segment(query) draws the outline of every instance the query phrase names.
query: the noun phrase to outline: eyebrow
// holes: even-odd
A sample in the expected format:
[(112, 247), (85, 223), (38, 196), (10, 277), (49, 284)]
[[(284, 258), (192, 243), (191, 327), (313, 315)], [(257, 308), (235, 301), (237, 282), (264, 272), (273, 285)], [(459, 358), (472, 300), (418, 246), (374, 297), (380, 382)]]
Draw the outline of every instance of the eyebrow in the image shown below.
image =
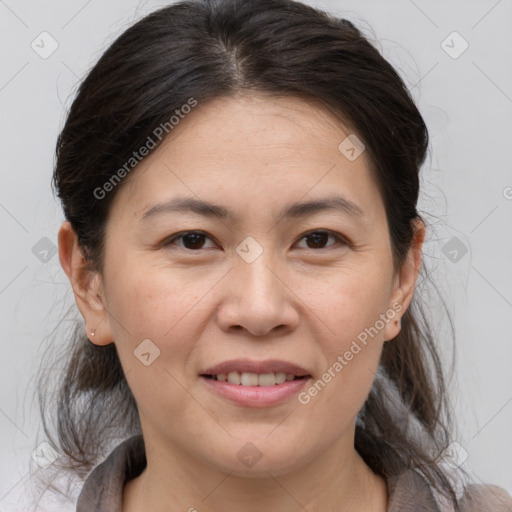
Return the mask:
[[(235, 215), (223, 206), (191, 197), (175, 198), (171, 200), (157, 204), (146, 210), (141, 219), (145, 220), (151, 217), (163, 214), (182, 213), (194, 213), (206, 217), (224, 219), (233, 219)], [(298, 218), (322, 212), (336, 211), (348, 215), (358, 217), (364, 216), (362, 209), (355, 203), (341, 196), (330, 196), (325, 198), (314, 200), (307, 202), (295, 202), (285, 206), (280, 213), (279, 218)]]

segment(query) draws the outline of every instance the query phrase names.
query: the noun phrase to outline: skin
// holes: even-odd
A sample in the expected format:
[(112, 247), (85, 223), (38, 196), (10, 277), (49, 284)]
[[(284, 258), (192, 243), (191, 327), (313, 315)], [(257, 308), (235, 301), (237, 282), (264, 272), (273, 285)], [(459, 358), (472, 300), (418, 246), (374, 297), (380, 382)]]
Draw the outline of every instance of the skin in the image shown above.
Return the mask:
[[(95, 329), (94, 343), (101, 346), (115, 342), (126, 377), (138, 405), (146, 447), (147, 469), (125, 486), (123, 511), (222, 511), (228, 503), (245, 512), (266, 510), (295, 511), (386, 511), (388, 498), (385, 481), (372, 472), (354, 448), (355, 419), (371, 388), (384, 342), (393, 339), (400, 331), (399, 319), (411, 302), (419, 269), (425, 230), (420, 220), (406, 263), (395, 271), (384, 207), (365, 154), (350, 162), (337, 148), (351, 131), (323, 107), (294, 97), (274, 99), (255, 95), (219, 99), (200, 105), (175, 128), (164, 144), (145, 158), (116, 194), (106, 228), (103, 273), (84, 272), (84, 260), (73, 230), (64, 222), (59, 234), (60, 261), (71, 282), (88, 330)], [(307, 405), (299, 402), (296, 396), (274, 407), (248, 408), (230, 403), (210, 391), (198, 374), (208, 366), (234, 358), (283, 359), (307, 368), (315, 382), (348, 350), (358, 335), (394, 306), (402, 309)], [(360, 218), (337, 211), (325, 211), (286, 221), (276, 217), (285, 204), (322, 198), (336, 193), (356, 203), (364, 213)], [(194, 213), (164, 214), (141, 218), (154, 205), (179, 196), (194, 197), (220, 204), (234, 212), (233, 220), (202, 217)], [(264, 251), (254, 262), (248, 264), (235, 250), (248, 235), (254, 238)], [(160, 356), (146, 367), (133, 353), (143, 339), (149, 339), (160, 349)], [(246, 468), (236, 453), (250, 441), (263, 456), (255, 465)], [(167, 246), (161, 242), (185, 230), (203, 230), (207, 235), (198, 241), (177, 238)], [(324, 229), (345, 238), (346, 244), (332, 236), (316, 242), (304, 235)]]

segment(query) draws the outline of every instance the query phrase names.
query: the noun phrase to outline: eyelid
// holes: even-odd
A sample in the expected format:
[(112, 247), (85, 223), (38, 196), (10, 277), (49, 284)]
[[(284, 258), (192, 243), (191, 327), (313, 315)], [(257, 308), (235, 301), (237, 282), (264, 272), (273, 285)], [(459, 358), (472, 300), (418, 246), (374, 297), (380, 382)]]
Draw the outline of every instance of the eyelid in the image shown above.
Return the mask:
[[(186, 235), (195, 234), (199, 235), (203, 235), (216, 243), (217, 243), (214, 237), (203, 231), (199, 230), (185, 230), (180, 232), (179, 232), (165, 238), (159, 245), (163, 247), (171, 246), (174, 241), (179, 239)], [(179, 249), (183, 249), (189, 252), (199, 252), (201, 249), (194, 250), (190, 249), (182, 248), (184, 247), (174, 246)]]
[[(329, 229), (323, 228), (317, 228), (306, 232), (299, 237), (297, 242), (301, 241), (304, 238), (313, 234), (318, 233), (326, 233), (333, 236), (337, 241), (337, 242), (343, 246), (347, 246), (351, 245), (347, 238), (340, 233)], [(303, 248), (306, 250), (317, 251), (315, 252), (321, 251), (325, 251), (338, 248), (337, 244), (319, 249), (315, 249)]]

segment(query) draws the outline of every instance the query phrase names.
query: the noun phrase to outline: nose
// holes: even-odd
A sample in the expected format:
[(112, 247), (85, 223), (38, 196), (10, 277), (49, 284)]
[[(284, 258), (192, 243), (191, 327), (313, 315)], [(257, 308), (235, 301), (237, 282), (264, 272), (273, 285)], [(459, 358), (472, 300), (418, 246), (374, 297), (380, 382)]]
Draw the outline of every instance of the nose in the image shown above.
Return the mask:
[(222, 330), (229, 331), (245, 329), (254, 336), (264, 336), (270, 334), (274, 330), (282, 335), (296, 328), (299, 322), (298, 299), (287, 282), (286, 273), (277, 265), (264, 255), (270, 251), (265, 251), (254, 261), (249, 263), (240, 258), (236, 258), (234, 266), (223, 281), (222, 301), (217, 311), (217, 320)]

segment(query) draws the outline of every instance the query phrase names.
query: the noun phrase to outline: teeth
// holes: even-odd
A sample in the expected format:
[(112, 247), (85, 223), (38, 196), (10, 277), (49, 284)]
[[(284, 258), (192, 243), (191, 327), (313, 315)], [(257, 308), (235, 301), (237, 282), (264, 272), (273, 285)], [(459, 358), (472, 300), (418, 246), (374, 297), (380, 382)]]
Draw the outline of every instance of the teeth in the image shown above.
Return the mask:
[[(275, 384), (281, 384), (285, 382), (286, 380), (287, 375), (286, 374), (282, 372), (279, 372), (275, 374)], [(293, 378), (293, 375), (292, 376)]]
[(229, 372), (227, 375), (227, 379), (229, 383), (236, 384), (241, 384), (241, 377), (239, 372)]
[(246, 386), (258, 386), (259, 384), (259, 378), (258, 374), (252, 373), (248, 373), (244, 372), (240, 374), (241, 385)]
[[(257, 380), (259, 386), (274, 386), (275, 384), (275, 377), (274, 373), (268, 373), (264, 374), (260, 374), (259, 376), (256, 376)], [(254, 374), (246, 374), (249, 375), (256, 375)], [(242, 381), (244, 385), (245, 383), (243, 382), (243, 378)]]
[(259, 374), (248, 372), (235, 372), (223, 373), (213, 376), (219, 381), (226, 381), (232, 384), (247, 386), (271, 386), (284, 383), (286, 381), (291, 381), (295, 379), (295, 375), (282, 372)]

